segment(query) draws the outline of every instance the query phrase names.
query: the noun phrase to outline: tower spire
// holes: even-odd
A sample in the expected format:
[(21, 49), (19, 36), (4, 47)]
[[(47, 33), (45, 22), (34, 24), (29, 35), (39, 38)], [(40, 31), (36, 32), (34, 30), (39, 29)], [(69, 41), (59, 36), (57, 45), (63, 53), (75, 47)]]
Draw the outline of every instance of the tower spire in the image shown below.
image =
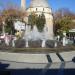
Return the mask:
[(21, 9), (24, 11), (26, 8), (26, 0), (21, 0)]

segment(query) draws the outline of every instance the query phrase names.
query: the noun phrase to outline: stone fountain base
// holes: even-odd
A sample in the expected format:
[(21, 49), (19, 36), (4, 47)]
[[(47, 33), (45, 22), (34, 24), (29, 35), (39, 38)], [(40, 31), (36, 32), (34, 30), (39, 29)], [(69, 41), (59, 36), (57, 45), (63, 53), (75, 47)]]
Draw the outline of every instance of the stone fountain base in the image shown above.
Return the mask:
[[(32, 41), (34, 40), (29, 40), (28, 43), (28, 48), (42, 48), (42, 40), (38, 40)], [(26, 46), (26, 40), (21, 39), (16, 41), (16, 46), (14, 47), (21, 48), (25, 48)], [(51, 40), (46, 40), (45, 43), (45, 47), (43, 48), (53, 48), (55, 43), (55, 41)]]

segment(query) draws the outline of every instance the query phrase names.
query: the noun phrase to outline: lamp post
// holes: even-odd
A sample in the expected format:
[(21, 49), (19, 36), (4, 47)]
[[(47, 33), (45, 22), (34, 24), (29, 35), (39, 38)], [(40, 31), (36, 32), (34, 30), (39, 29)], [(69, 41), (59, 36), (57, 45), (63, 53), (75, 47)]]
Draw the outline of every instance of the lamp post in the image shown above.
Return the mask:
[(66, 32), (64, 30), (63, 35), (63, 46), (66, 46)]
[(4, 36), (5, 34), (5, 22), (3, 20), (2, 32)]

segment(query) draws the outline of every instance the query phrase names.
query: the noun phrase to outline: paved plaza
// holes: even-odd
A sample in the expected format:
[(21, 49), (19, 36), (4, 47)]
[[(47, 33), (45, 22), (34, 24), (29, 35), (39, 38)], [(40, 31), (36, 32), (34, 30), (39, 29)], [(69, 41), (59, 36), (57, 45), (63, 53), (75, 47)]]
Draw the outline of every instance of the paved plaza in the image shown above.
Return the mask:
[(19, 62), (25, 63), (23, 62), (28, 63), (39, 63), (37, 64), (41, 63), (45, 64), (43, 63), (51, 63), (49, 62), (54, 63), (67, 62), (73, 61), (72, 60), (74, 56), (75, 58), (75, 51), (71, 51), (69, 52), (53, 53), (43, 54), (30, 54), (16, 53), (12, 53), (4, 52), (0, 52), (0, 60), (6, 61)]
[(69, 52), (54, 53), (42, 54), (30, 54), (16, 53), (1, 52), (0, 53), (0, 70), (1, 70), (0, 74), (2, 75), (4, 73), (8, 75), (10, 75), (11, 72), (11, 75), (26, 75), (24, 74), (31, 75), (29, 74), (36, 75), (51, 75), (49, 74), (56, 75), (71, 75), (73, 72), (73, 75), (75, 75), (75, 69), (74, 71), (75, 67), (75, 63), (73, 61), (72, 63), (72, 58), (75, 57), (75, 51), (71, 51)]

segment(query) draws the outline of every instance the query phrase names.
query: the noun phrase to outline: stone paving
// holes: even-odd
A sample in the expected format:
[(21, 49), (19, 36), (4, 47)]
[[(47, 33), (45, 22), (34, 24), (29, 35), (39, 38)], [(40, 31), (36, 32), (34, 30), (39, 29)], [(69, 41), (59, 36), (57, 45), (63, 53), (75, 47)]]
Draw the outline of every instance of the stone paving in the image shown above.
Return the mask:
[[(75, 57), (75, 51), (71, 51), (69, 52), (65, 52), (59, 53), (59, 55), (56, 54), (56, 53), (42, 54), (30, 54), (16, 53), (12, 53), (4, 52), (0, 52), (0, 60), (7, 61), (17, 62), (21, 62), (24, 63), (22, 62), (29, 63), (47, 63), (51, 62), (54, 63), (58, 63), (63, 61), (68, 62), (68, 61), (72, 61), (72, 58)], [(62, 59), (63, 59), (63, 60), (62, 61)]]
[(60, 53), (61, 57), (65, 60), (63, 61), (71, 61), (74, 56), (75, 58), (75, 51), (70, 51), (72, 52), (64, 52)]
[(52, 62), (61, 62), (61, 61), (56, 54), (57, 53), (51, 53), (49, 54), (52, 60)]

